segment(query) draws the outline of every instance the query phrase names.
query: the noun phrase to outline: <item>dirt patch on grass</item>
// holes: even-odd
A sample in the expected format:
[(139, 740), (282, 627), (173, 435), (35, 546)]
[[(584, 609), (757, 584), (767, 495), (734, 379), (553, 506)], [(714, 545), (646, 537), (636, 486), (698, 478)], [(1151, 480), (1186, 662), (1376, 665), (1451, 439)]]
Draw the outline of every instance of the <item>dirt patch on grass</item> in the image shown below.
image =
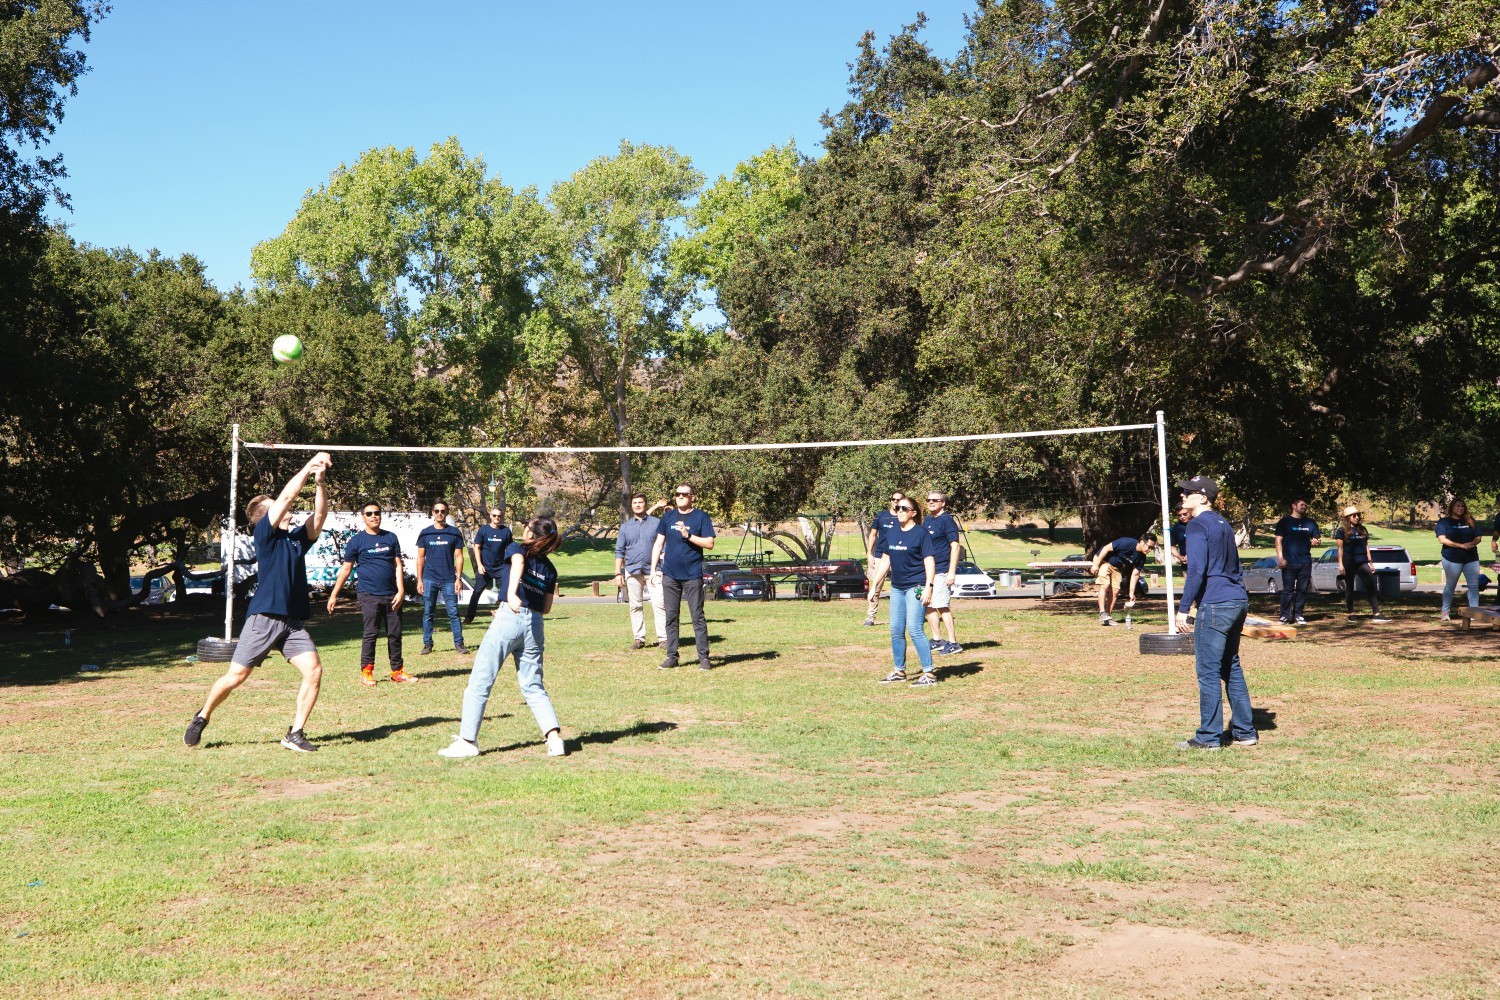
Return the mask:
[(299, 778), (285, 778), (258, 783), (258, 797), (264, 799), (297, 800), (310, 798), (320, 795), (352, 788), (369, 787), (370, 781), (363, 779), (337, 779), (325, 781), (310, 781)]

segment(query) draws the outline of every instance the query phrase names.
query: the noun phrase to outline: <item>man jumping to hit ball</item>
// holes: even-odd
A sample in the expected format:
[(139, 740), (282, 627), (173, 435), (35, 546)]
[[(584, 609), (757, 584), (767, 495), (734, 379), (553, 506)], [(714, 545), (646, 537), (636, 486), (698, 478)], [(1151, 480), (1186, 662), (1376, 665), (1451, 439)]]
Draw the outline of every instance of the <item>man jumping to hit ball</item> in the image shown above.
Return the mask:
[[(327, 452), (319, 452), (289, 481), (275, 500), (261, 494), (248, 503), (245, 513), (252, 527), (257, 550), (258, 583), (229, 668), (211, 687), (202, 710), (194, 716), (183, 737), (186, 746), (197, 746), (214, 710), (241, 684), (272, 650), (278, 651), (302, 674), (294, 718), (280, 745), (302, 753), (319, 749), (305, 738), (304, 726), (317, 699), (321, 681), (321, 663), (317, 649), (303, 624), (311, 612), (304, 556), (319, 536), (328, 510), (323, 476), (332, 463)], [(302, 525), (292, 528), (292, 506), (311, 474), (316, 485), (313, 513)]]

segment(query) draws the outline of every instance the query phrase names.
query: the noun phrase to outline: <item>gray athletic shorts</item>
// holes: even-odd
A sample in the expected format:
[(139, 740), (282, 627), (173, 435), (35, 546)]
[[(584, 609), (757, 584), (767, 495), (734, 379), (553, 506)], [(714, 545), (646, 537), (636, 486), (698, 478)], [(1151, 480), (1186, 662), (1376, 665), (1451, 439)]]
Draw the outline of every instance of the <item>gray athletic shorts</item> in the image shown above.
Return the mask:
[(234, 664), (252, 668), (258, 667), (272, 650), (280, 651), (288, 661), (306, 652), (316, 652), (316, 646), (301, 621), (266, 615), (257, 614), (248, 616), (242, 629), (232, 658)]
[(951, 593), (944, 574), (939, 572), (935, 576), (928, 608), (948, 608), (951, 604)]

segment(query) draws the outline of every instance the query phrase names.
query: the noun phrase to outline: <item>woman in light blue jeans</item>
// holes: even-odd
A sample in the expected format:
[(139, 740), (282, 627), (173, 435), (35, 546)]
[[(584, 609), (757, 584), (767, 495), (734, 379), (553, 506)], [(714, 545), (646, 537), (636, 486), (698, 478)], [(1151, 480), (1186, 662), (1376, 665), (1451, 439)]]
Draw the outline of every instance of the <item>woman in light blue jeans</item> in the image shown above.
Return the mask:
[(449, 758), (478, 756), (477, 741), (487, 703), (502, 664), (513, 655), (516, 661), (518, 686), (544, 736), (549, 756), (563, 756), (566, 752), (557, 717), (543, 682), (544, 633), (543, 616), (551, 610), (558, 575), (547, 555), (558, 547), (560, 539), (554, 520), (538, 516), (525, 527), (522, 540), (507, 547), (498, 584), (503, 599), (479, 649), (464, 696), (460, 728), (451, 745), (438, 753)]
[(888, 573), (891, 579), (890, 632), (894, 670), (880, 681), (884, 684), (902, 683), (907, 680), (905, 667), (908, 635), (922, 665), (922, 673), (912, 686), (929, 686), (936, 683), (931, 646), (924, 630), (925, 613), (931, 599), (931, 590), (935, 575), (935, 561), (931, 537), (920, 524), (920, 515), (908, 495), (891, 507), (897, 522), (886, 529), (884, 554), (876, 566), (871, 588), (878, 588)]
[(1477, 608), (1479, 604), (1479, 559), (1477, 550), (1483, 535), (1470, 514), (1465, 501), (1455, 498), (1449, 504), (1444, 517), (1436, 523), (1435, 532), (1441, 545), (1441, 563), (1444, 574), (1441, 620), (1449, 621), (1453, 595), (1460, 575), (1466, 580), (1468, 607)]

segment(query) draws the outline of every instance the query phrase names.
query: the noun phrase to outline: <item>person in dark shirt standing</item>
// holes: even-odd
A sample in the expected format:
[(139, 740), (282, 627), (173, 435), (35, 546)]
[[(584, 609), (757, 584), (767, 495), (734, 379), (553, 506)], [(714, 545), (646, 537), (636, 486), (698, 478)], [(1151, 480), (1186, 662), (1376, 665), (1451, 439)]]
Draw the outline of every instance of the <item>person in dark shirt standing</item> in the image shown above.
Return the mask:
[(444, 602), (453, 638), (455, 652), (464, 655), (470, 653), (465, 643), (458, 608), (457, 595), (462, 575), (464, 540), (462, 533), (446, 521), (449, 510), (447, 502), (439, 500), (432, 507), (433, 523), (420, 530), (416, 542), (416, 572), (419, 593), (423, 598), (423, 656), (433, 652), (432, 635), (436, 604), (440, 599)]
[(867, 598), (867, 614), (863, 625), (873, 627), (876, 623), (876, 615), (885, 581), (885, 575), (876, 576), (876, 569), (885, 553), (885, 535), (889, 527), (897, 522), (894, 512), (895, 506), (908, 498), (898, 489), (891, 496), (890, 509), (874, 514), (867, 538), (867, 557), (866, 566), (869, 583)]
[(1382, 615), (1380, 610), (1377, 580), (1373, 571), (1369, 554), (1369, 533), (1363, 522), (1362, 515), (1357, 506), (1351, 505), (1343, 509), (1340, 526), (1335, 531), (1333, 537), (1338, 547), (1339, 563), (1343, 574), (1346, 612), (1353, 621), (1355, 590), (1358, 582), (1363, 582), (1372, 612), (1372, 623), (1390, 623), (1390, 619)]
[[(482, 595), (491, 583), (496, 581), (503, 561), (503, 554), (513, 540), (512, 530), (505, 524), (505, 509), (502, 504), (489, 509), (489, 521), (477, 529), (470, 547), (475, 571), (475, 582), (464, 619), (465, 626), (473, 622)], [(505, 599), (503, 593), (498, 600)]]
[(666, 646), (662, 669), (677, 668), (678, 662), (681, 602), (686, 597), (694, 628), (699, 670), (712, 669), (706, 622), (703, 609), (704, 591), (702, 573), (703, 553), (715, 546), (715, 532), (708, 514), (693, 508), (693, 488), (687, 484), (679, 484), (674, 491), (675, 510), (664, 513), (659, 522), (650, 560), (653, 584), (660, 583), (665, 608)]
[[(963, 646), (956, 641), (954, 618), (951, 608), (952, 590), (955, 584), (960, 552), (960, 533), (956, 520), (947, 511), (947, 494), (933, 489), (926, 497), (926, 516), (923, 526), (931, 538), (936, 571), (930, 591), (931, 598), (927, 613), (927, 623), (930, 628), (932, 649), (939, 654), (955, 654), (963, 651)], [(947, 641), (940, 637), (940, 627), (946, 627)]]
[[(304, 727), (320, 691), (322, 661), (304, 623), (311, 613), (304, 556), (319, 536), (328, 512), (323, 476), (332, 463), (327, 452), (319, 452), (290, 480), (274, 500), (265, 494), (254, 497), (246, 507), (246, 516), (253, 528), (257, 557), (257, 589), (248, 606), (247, 616), (227, 671), (212, 685), (202, 710), (194, 716), (184, 735), (184, 744), (197, 747), (215, 709), (258, 667), (272, 650), (278, 651), (302, 674), (293, 721), (280, 745), (302, 753), (319, 749), (305, 738)], [(292, 506), (311, 475), (315, 480), (314, 512), (303, 524), (292, 528)]]
[(1147, 534), (1138, 539), (1122, 537), (1099, 549), (1094, 558), (1091, 570), (1096, 579), (1099, 620), (1100, 626), (1112, 626), (1116, 624), (1112, 616), (1116, 599), (1123, 591), (1127, 610), (1134, 607), (1136, 589), (1148, 556), (1155, 549), (1156, 539), (1152, 534)]
[[(1243, 585), (1233, 526), (1209, 506), (1218, 495), (1217, 483), (1204, 476), (1177, 483), (1192, 517), (1187, 527), (1187, 570), (1177, 614), (1178, 627), (1193, 633), (1200, 706), (1200, 725), (1193, 738), (1176, 744), (1180, 750), (1220, 750), (1224, 734), (1223, 700), (1226, 693), (1230, 705), (1233, 746), (1249, 747), (1258, 743), (1250, 697), (1239, 656), (1241, 632), (1248, 612), (1248, 594)], [(1189, 615), (1196, 603), (1196, 618)]]
[(1460, 576), (1464, 577), (1467, 587), (1466, 595), (1469, 608), (1479, 607), (1479, 581), (1478, 546), (1483, 536), (1463, 499), (1454, 498), (1448, 505), (1444, 517), (1436, 523), (1435, 532), (1441, 545), (1441, 564), (1445, 579), (1442, 600), (1441, 621), (1450, 621), (1451, 602)]
[(392, 683), (412, 683), (418, 679), (404, 672), (401, 611), (405, 596), (403, 567), (399, 537), (382, 527), (383, 512), (378, 503), (368, 502), (362, 508), (363, 530), (351, 537), (345, 547), (342, 564), (327, 602), (327, 610), (330, 615), (334, 613), (338, 597), (352, 570), (358, 567), (357, 594), (363, 620), (361, 655), (361, 682), (367, 686), (375, 686), (374, 663), (376, 640), (382, 630), (386, 633)]
[(1177, 512), (1177, 519), (1168, 531), (1169, 537), (1170, 556), (1176, 559), (1176, 565), (1181, 565), (1185, 563), (1186, 551), (1186, 526), (1192, 517), (1186, 508), (1180, 508)]
[(890, 576), (892, 589), (890, 604), (890, 636), (894, 667), (893, 671), (879, 681), (883, 684), (897, 684), (906, 682), (906, 652), (908, 635), (920, 661), (922, 674), (911, 686), (926, 687), (937, 683), (932, 656), (933, 651), (924, 627), (926, 610), (932, 598), (932, 588), (937, 577), (936, 559), (945, 554), (936, 551), (936, 544), (922, 523), (922, 516), (910, 499), (904, 498), (892, 508), (898, 521), (886, 529), (886, 543), (879, 574)]
[(1304, 610), (1312, 579), (1312, 548), (1322, 543), (1320, 528), (1316, 521), (1306, 516), (1308, 507), (1305, 500), (1299, 499), (1291, 503), (1290, 514), (1280, 519), (1274, 527), (1278, 565), (1281, 570), (1280, 621), (1286, 624), (1305, 625)]

